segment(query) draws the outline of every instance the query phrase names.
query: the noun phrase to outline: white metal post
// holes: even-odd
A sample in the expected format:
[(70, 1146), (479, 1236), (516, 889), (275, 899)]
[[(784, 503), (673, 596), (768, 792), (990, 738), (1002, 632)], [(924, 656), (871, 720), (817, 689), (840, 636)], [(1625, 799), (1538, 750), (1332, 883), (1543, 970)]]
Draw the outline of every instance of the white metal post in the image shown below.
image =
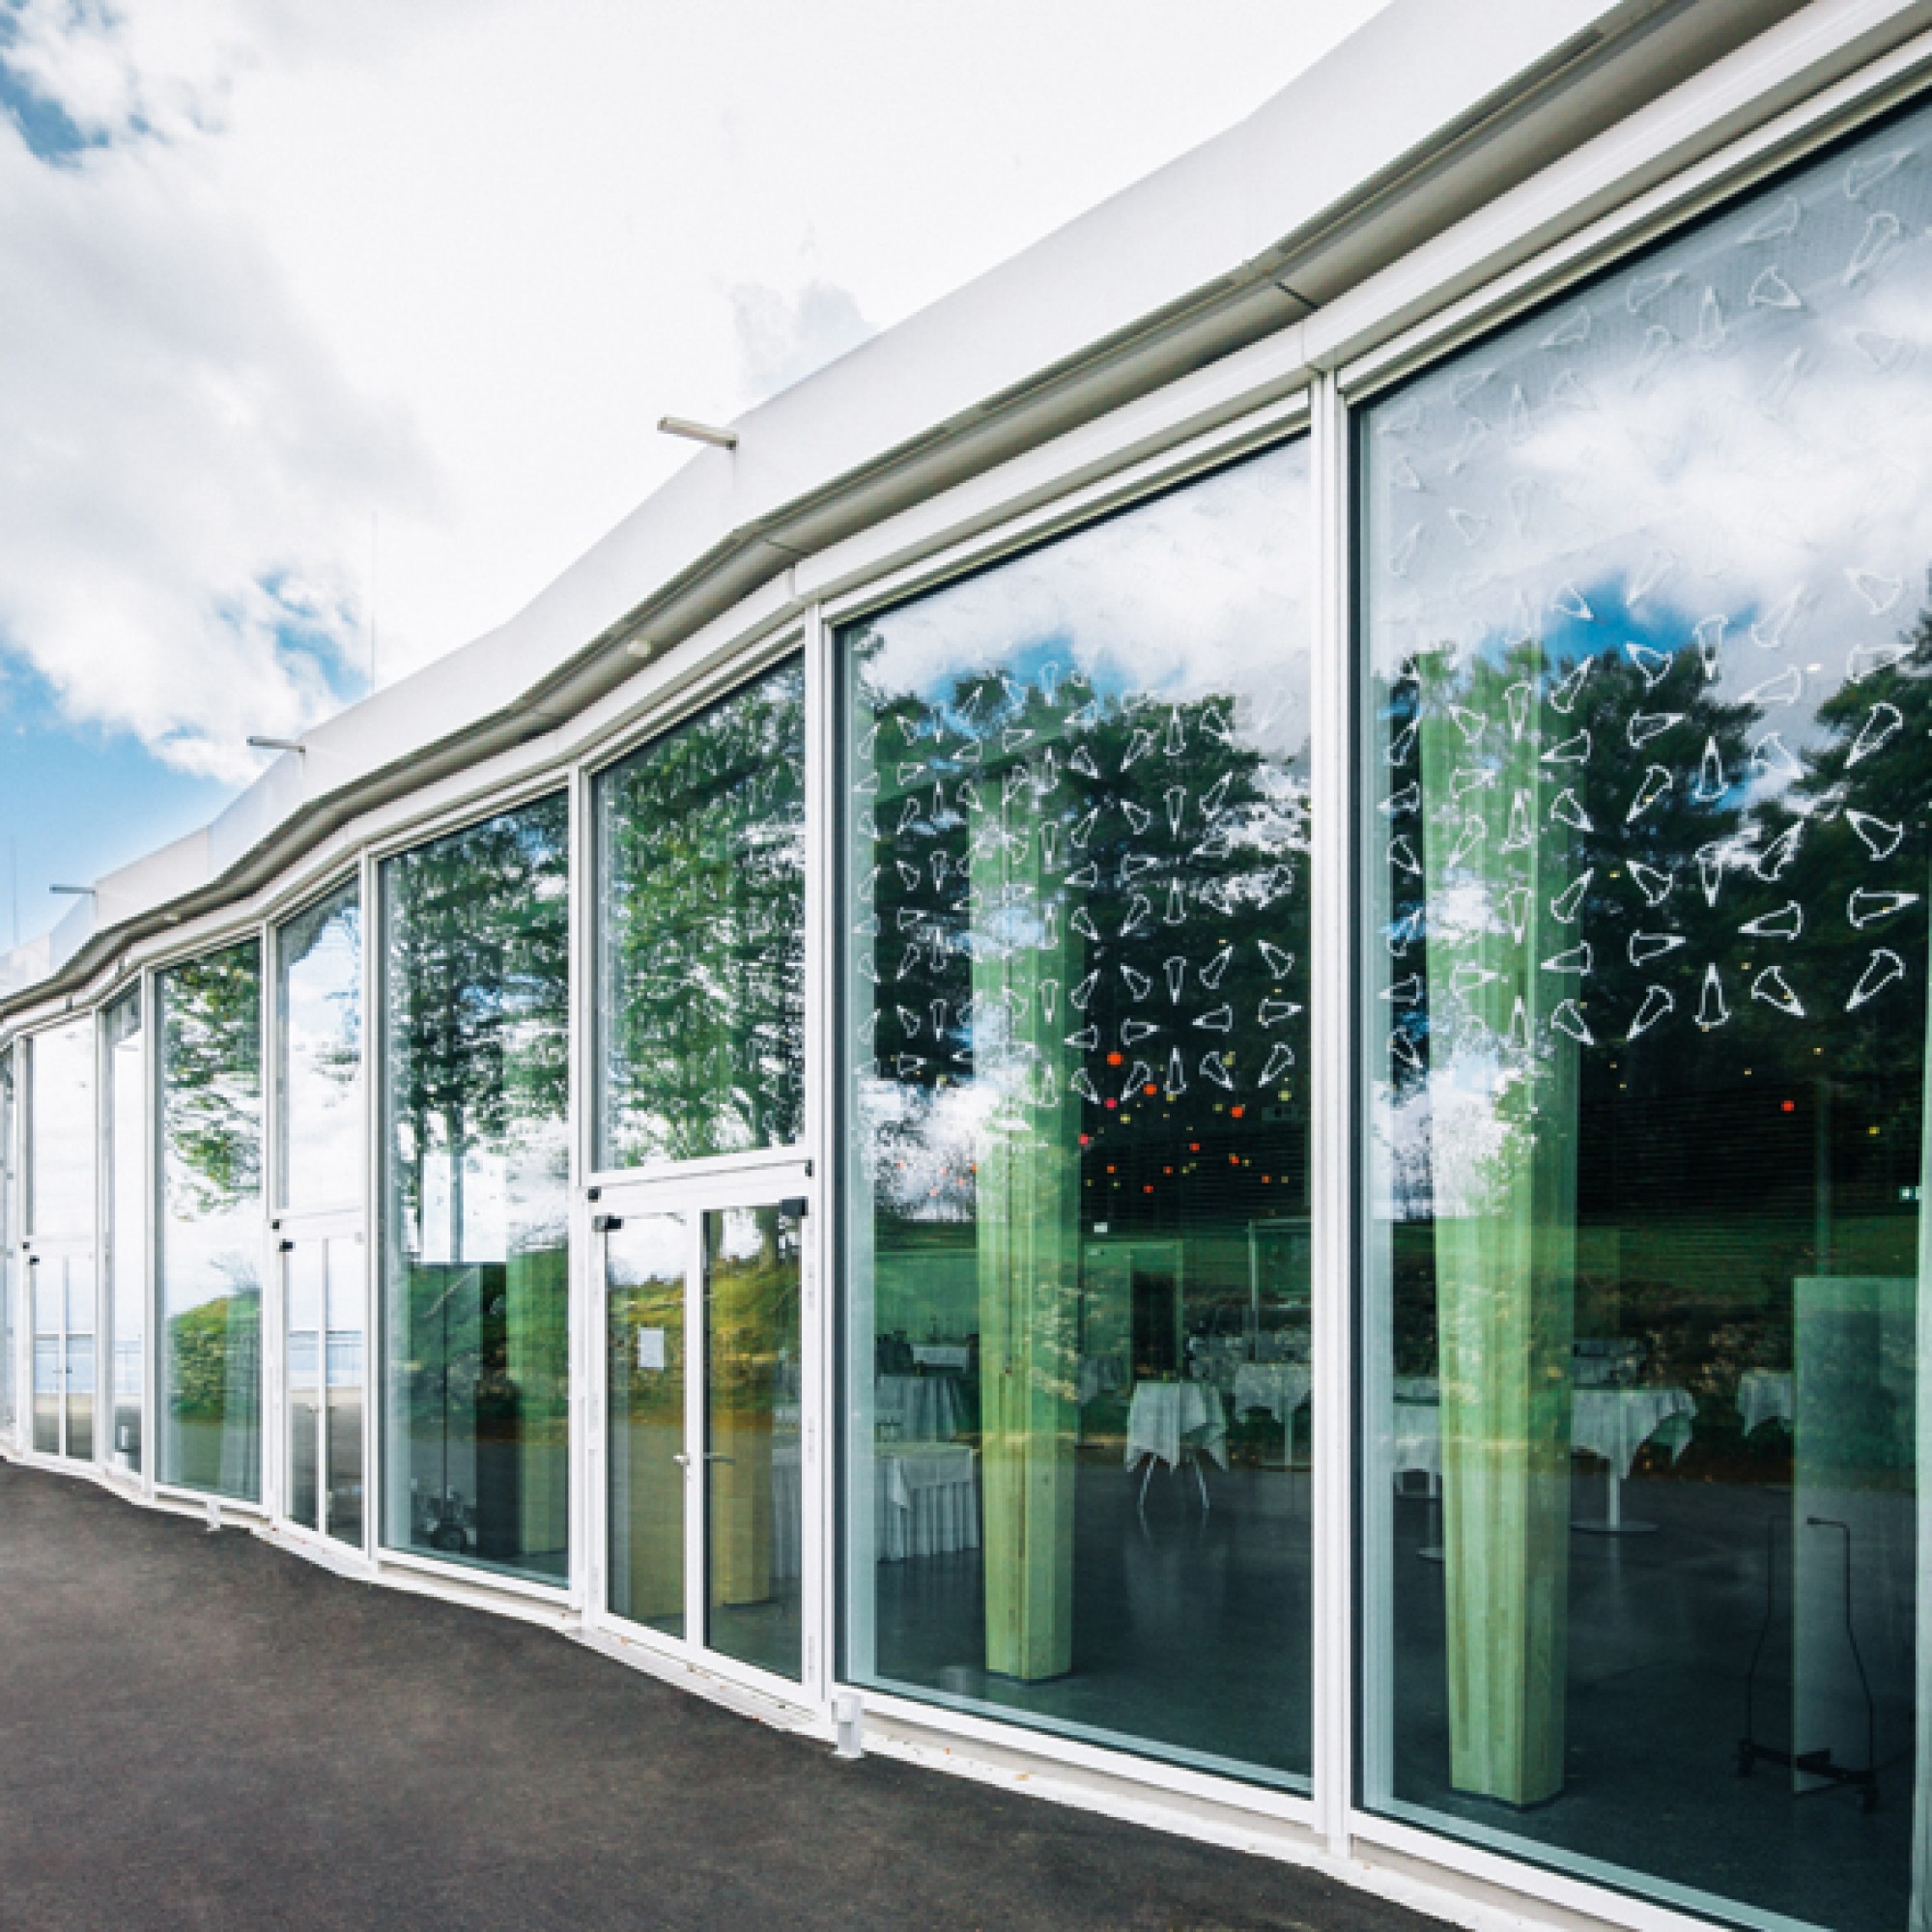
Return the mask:
[(1311, 672), (1312, 901), (1311, 906), (1311, 1133), (1313, 1435), (1313, 1787), (1319, 1827), (1335, 1856), (1347, 1856), (1350, 1784), (1353, 1656), (1351, 1622), (1352, 1274), (1351, 1174), (1353, 1164), (1350, 827), (1351, 715), (1348, 424), (1343, 398), (1332, 377), (1321, 379), (1313, 396), (1311, 464), (1315, 499), (1315, 620)]
[(589, 771), (580, 762), (571, 767), (567, 781), (566, 1214), (567, 1372), (569, 1378), (567, 1473), (568, 1590), (581, 1614), (588, 1616), (599, 1596), (602, 1556), (587, 1502), (593, 1487), (592, 1463), (601, 1446), (601, 1417), (589, 1367), (595, 1344), (590, 1333), (593, 1247), (585, 1178), (595, 1165), (592, 1151), (597, 1100), (591, 1062), (597, 1031), (593, 1009), (596, 896)]
[(359, 917), (362, 936), (360, 988), (362, 1002), (360, 1091), (364, 1133), (359, 1193), (363, 1231), (363, 1555), (371, 1560), (382, 1546), (386, 1494), (383, 1465), (383, 1438), (380, 1421), (386, 1399), (386, 1348), (384, 1327), (386, 1225), (381, 1198), (383, 1117), (386, 1031), (382, 1004), (384, 927), (378, 864), (370, 848), (364, 846), (358, 860)]
[(801, 1359), (801, 1563), (802, 1687), (807, 1704), (823, 1707), (830, 1695), (837, 1643), (837, 1517), (834, 1494), (838, 1318), (835, 1263), (838, 1158), (835, 1137), (837, 944), (833, 914), (837, 859), (833, 780), (837, 765), (836, 639), (816, 603), (807, 612), (805, 636), (805, 1149), (810, 1176), (808, 1221), (801, 1233), (802, 1283)]

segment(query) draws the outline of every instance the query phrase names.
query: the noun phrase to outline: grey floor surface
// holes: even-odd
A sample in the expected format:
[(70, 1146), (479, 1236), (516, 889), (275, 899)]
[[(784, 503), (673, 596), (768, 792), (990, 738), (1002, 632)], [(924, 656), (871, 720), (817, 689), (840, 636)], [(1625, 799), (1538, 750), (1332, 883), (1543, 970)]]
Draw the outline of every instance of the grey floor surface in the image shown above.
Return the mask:
[(1424, 1932), (1432, 1922), (1302, 1872), (869, 1756), (858, 1766), (659, 1684), (550, 1633), (484, 1613), (346, 1581), (234, 1530), (211, 1536), (195, 1521), (133, 1509), (87, 1484), (0, 1463), (0, 1925), (7, 1932), (254, 1928), (1295, 1928), (1300, 1932)]

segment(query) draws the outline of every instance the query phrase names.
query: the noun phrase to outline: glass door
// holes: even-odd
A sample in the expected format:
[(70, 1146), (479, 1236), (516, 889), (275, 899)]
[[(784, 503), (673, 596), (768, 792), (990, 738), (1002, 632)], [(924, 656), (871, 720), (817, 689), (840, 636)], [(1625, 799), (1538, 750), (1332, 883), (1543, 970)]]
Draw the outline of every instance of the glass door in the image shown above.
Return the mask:
[(286, 1517), (292, 1523), (359, 1548), (364, 1539), (365, 1324), (364, 1247), (360, 1231), (351, 1224), (299, 1226), (280, 1239), (284, 1318), (283, 1351)]
[(93, 1255), (87, 1247), (48, 1244), (29, 1257), (33, 1321), (33, 1446), (36, 1453), (80, 1461), (93, 1460), (96, 1388), (96, 1287)]
[(609, 1613), (702, 1651), (796, 1683), (802, 1678), (803, 1514), (801, 1396), (804, 1195), (712, 1183), (708, 1193), (682, 1181), (606, 1189), (594, 1226), (600, 1240), (604, 1293), (604, 1602)]

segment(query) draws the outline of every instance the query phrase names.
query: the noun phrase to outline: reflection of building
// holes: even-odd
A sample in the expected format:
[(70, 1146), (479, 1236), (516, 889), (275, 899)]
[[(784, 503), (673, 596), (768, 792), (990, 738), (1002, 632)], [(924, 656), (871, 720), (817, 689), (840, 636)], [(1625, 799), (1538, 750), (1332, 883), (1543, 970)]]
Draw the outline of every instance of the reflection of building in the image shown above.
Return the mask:
[(1313, 1860), (1461, 1918), (1877, 1927), (1932, 1916), (1932, 1632), (1919, 1582), (1932, 634), (1932, 128), (1912, 9), (1771, 4), (1444, 10), (1407, 0), (1237, 130), (751, 415), (505, 631), (323, 726), (191, 852), (133, 867), (7, 967), (0, 1004), (0, 1448), (99, 1476), (131, 1500), (226, 1512), (361, 1576), (546, 1616), (622, 1655), (826, 1731), (857, 1697), (868, 1734), (1190, 1831)]

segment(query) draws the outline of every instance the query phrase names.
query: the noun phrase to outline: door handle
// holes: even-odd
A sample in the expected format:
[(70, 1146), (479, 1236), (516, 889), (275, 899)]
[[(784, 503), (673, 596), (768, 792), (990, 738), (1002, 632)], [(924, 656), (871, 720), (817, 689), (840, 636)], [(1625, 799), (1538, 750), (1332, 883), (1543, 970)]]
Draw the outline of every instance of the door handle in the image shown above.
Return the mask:
[(675, 1452), (670, 1460), (682, 1466), (688, 1467), (692, 1460), (689, 1454), (680, 1452)]

